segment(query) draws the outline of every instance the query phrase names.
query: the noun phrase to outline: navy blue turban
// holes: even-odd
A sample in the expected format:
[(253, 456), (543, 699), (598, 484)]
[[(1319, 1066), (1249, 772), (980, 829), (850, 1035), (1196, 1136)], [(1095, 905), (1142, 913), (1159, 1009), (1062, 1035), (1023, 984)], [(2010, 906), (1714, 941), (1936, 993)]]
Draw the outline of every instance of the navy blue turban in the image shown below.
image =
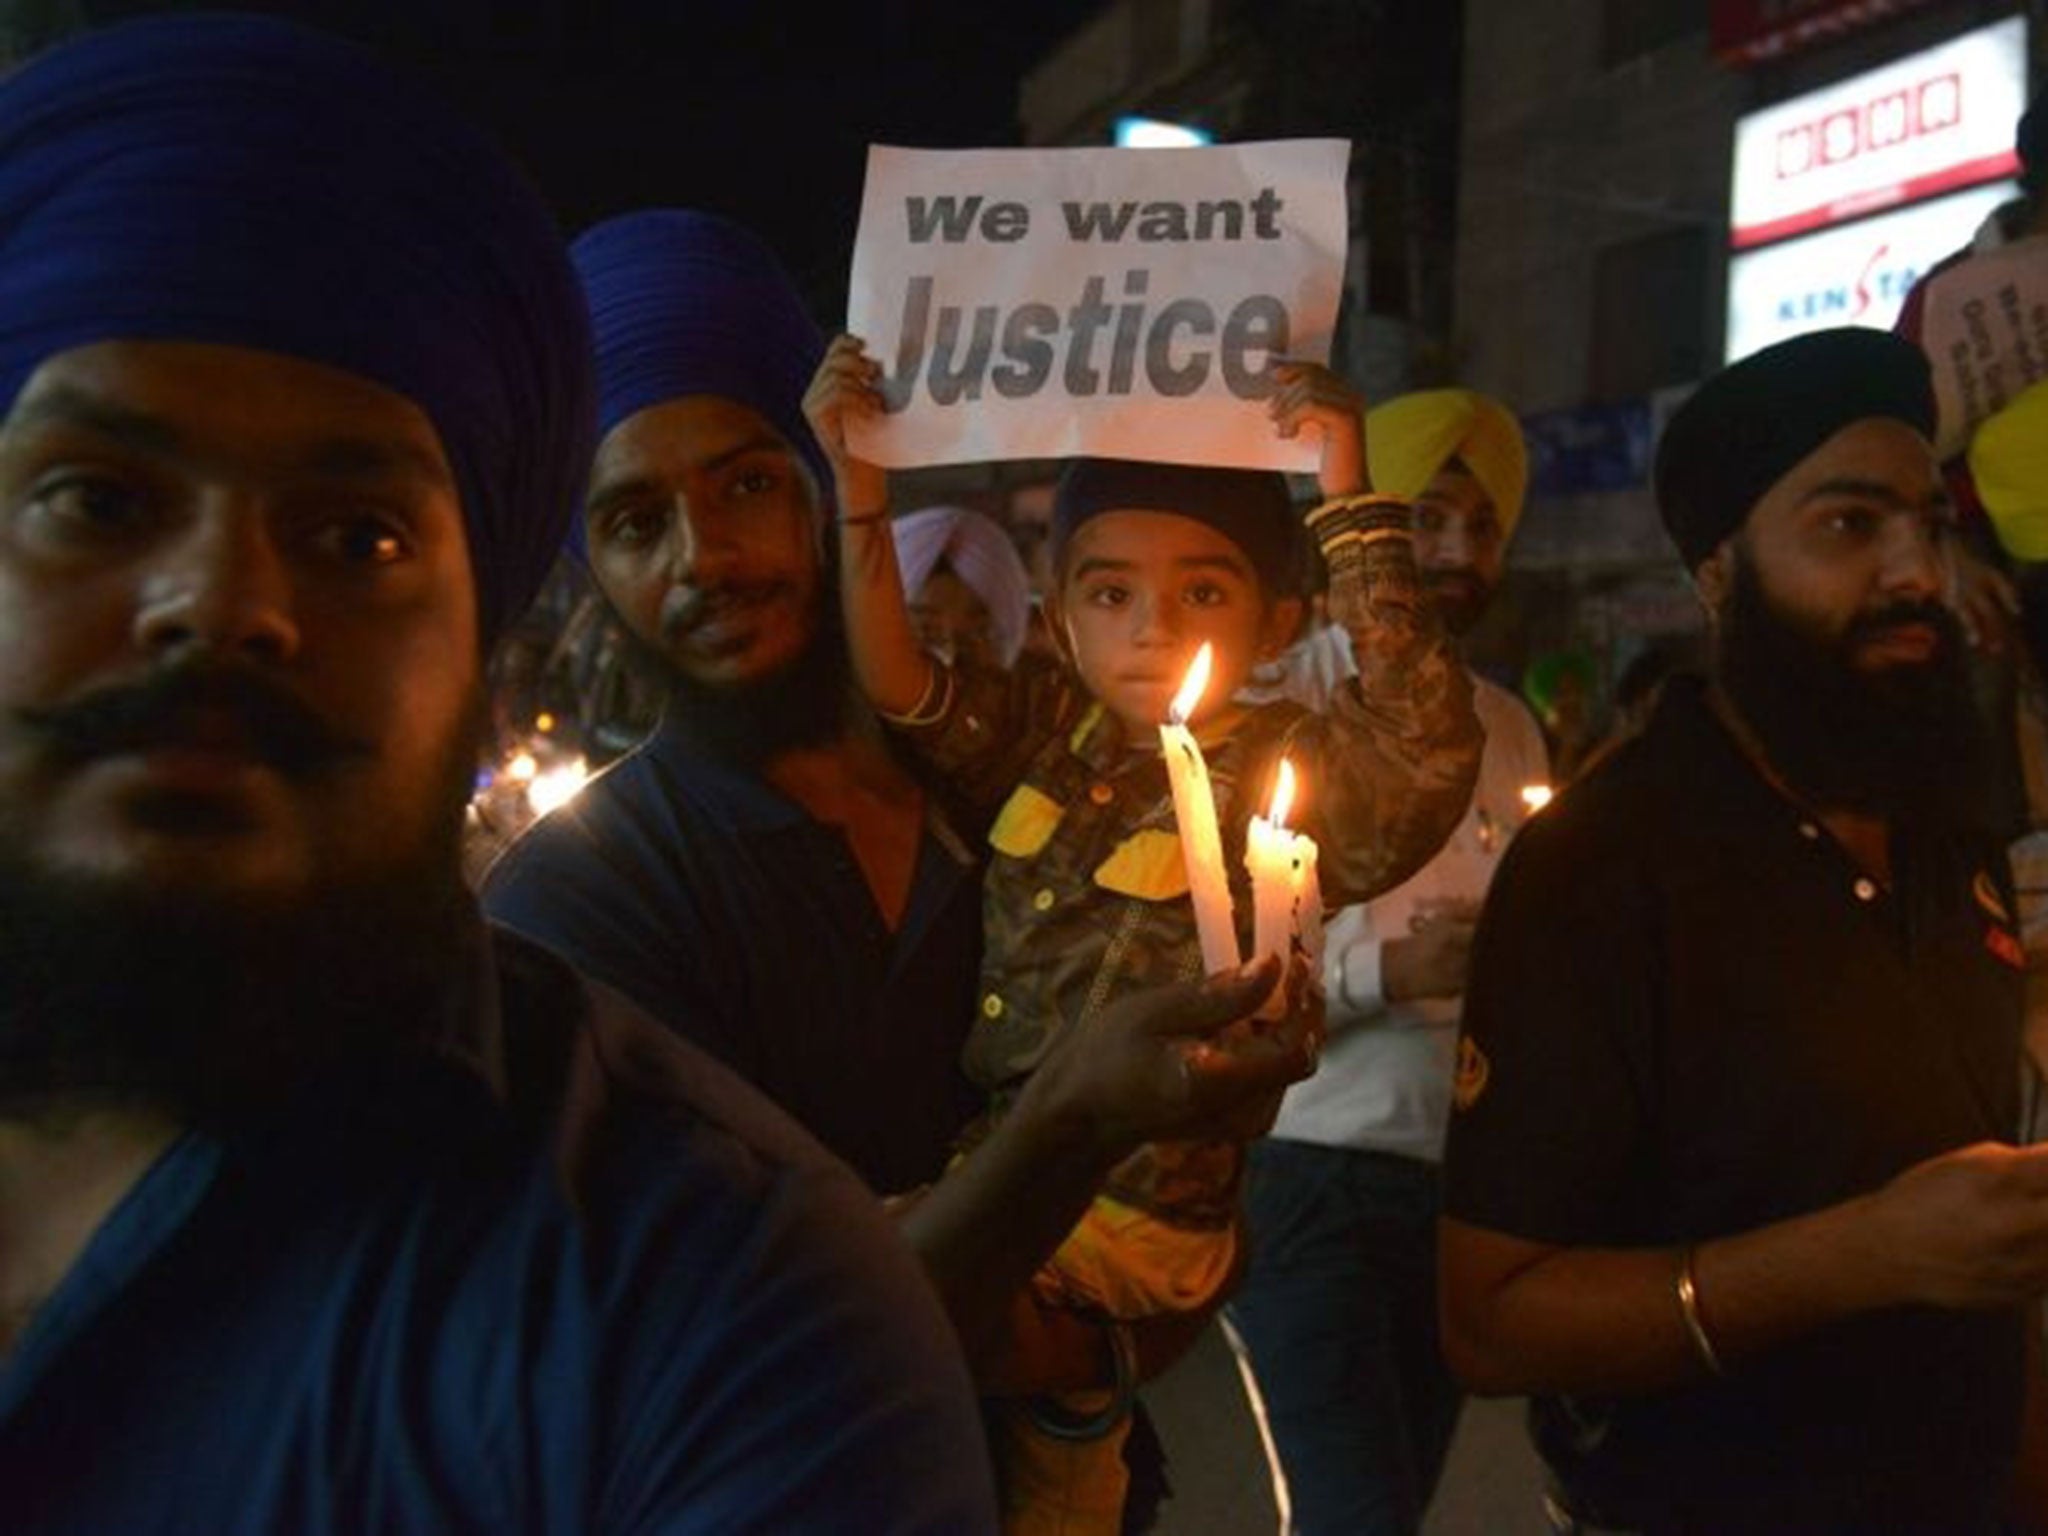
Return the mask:
[(486, 644), (525, 607), (544, 578), (588, 475), (594, 416), (587, 321), (562, 242), (542, 201), (504, 154), (439, 101), (344, 41), (248, 15), (169, 15), (126, 24), (56, 49), (0, 84), (0, 403), (9, 406), (42, 360), (73, 347), (118, 338), (238, 345), (335, 367), (389, 388), (418, 405), (436, 429), (460, 491)]
[(1301, 529), (1284, 476), (1277, 472), (1171, 463), (1089, 458), (1070, 459), (1055, 489), (1052, 530), (1055, 558), (1064, 564), (1064, 552), (1077, 530), (1092, 518), (1120, 509), (1175, 513), (1205, 524), (1232, 541), (1246, 556), (1269, 595), (1286, 595), (1300, 590), (1296, 564)]
[[(829, 465), (802, 415), (801, 401), (824, 353), (824, 340), (782, 265), (769, 247), (750, 231), (717, 216), (692, 210), (650, 209), (623, 215), (593, 226), (574, 242), (571, 254), (588, 303), (597, 353), (599, 437), (643, 409), (689, 395), (719, 396), (747, 406), (763, 417), (800, 455), (828, 496), (832, 485)], [(573, 534), (581, 548), (580, 520)]]

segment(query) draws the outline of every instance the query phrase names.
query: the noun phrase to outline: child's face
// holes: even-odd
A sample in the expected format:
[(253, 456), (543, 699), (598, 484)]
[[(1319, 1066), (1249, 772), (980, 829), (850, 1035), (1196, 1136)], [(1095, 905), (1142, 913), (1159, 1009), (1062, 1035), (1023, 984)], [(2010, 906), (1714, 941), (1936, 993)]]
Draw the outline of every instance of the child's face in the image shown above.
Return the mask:
[(1299, 613), (1294, 601), (1269, 602), (1246, 556), (1231, 539), (1193, 518), (1156, 511), (1119, 510), (1096, 516), (1080, 526), (1064, 552), (1054, 622), (1088, 690), (1136, 733), (1158, 727), (1202, 642), (1212, 644), (1214, 671), (1194, 716), (1198, 720), (1217, 709), (1240, 687), (1256, 662), (1280, 651)]

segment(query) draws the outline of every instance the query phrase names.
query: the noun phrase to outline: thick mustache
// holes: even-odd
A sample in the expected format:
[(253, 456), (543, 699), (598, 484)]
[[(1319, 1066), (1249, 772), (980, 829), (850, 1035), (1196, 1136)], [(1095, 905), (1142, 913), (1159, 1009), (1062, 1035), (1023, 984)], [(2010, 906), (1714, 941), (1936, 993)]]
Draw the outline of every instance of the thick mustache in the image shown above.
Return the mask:
[(217, 741), (225, 724), (236, 746), (283, 773), (304, 774), (374, 752), (374, 743), (353, 738), (332, 727), (282, 685), (258, 673), (240, 667), (188, 666), (165, 670), (132, 684), (111, 686), (50, 708), (17, 710), (19, 718), (48, 737), (63, 754), (80, 761), (195, 741)]
[(1938, 602), (1921, 602), (1908, 600), (1892, 604), (1884, 608), (1858, 616), (1848, 624), (1845, 638), (1852, 644), (1877, 637), (1894, 629), (1913, 626), (1925, 626), (1934, 630), (1944, 644), (1953, 642), (1960, 634), (1958, 622), (1946, 606)]
[(714, 614), (721, 606), (756, 601), (776, 590), (772, 584), (723, 584), (715, 586), (680, 589), (670, 595), (663, 605), (660, 616), (660, 627), (665, 637), (672, 640), (680, 637)]

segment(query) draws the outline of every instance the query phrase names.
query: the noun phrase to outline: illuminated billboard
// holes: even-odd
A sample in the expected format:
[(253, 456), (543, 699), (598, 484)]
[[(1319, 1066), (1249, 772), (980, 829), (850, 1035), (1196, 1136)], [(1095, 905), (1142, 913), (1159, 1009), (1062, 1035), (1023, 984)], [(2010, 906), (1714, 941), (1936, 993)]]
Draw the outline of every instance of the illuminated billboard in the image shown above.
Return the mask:
[(2017, 15), (1822, 89), (1750, 114), (1737, 123), (1731, 196), (1731, 246), (1742, 251), (1987, 182), (2003, 180), (2017, 172), (2013, 130), (2027, 103), (2025, 20)]
[(1733, 361), (1793, 335), (1843, 324), (1891, 328), (1912, 284), (1939, 260), (1967, 245), (1985, 216), (2017, 191), (2010, 182), (1997, 182), (1730, 257), (1726, 360)]

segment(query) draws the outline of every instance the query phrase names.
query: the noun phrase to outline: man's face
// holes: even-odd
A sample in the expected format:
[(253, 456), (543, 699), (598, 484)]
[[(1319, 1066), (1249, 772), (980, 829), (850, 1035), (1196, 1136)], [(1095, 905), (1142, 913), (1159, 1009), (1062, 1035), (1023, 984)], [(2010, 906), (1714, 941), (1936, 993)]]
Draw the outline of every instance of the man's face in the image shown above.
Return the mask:
[(1194, 518), (1159, 511), (1121, 510), (1096, 515), (1079, 526), (1063, 554), (1056, 620), (1087, 689), (1136, 734), (1161, 724), (1198, 650), (1205, 641), (1212, 645), (1213, 673), (1195, 714), (1198, 719), (1218, 708), (1241, 686), (1257, 661), (1278, 652), (1299, 616), (1293, 601), (1270, 603), (1246, 556), (1230, 538)]
[(1981, 810), (1978, 732), (1964, 677), (1959, 625), (1942, 600), (1948, 579), (1945, 501), (1927, 444), (1902, 423), (1872, 419), (1844, 429), (1780, 480), (1755, 506), (1742, 529), (1701, 568), (1700, 583), (1714, 613), (1714, 664), (1721, 686), (1755, 733), (1772, 765), (1796, 791), (1821, 806), (1953, 820)]
[(0, 428), (0, 850), (25, 870), (122, 894), (274, 912), (299, 906), (331, 886), (369, 886), (424, 848), (448, 846), (470, 752), (480, 665), (474, 584), (454, 481), (434, 427), (414, 404), (381, 386), (320, 365), (242, 348), (153, 341), (97, 343), (50, 357), (30, 377)]
[(614, 427), (600, 445), (584, 521), (592, 572), (601, 589), (632, 633), (692, 684), (721, 691), (740, 689), (786, 670), (803, 654), (817, 623), (823, 569), (819, 499), (811, 477), (793, 449), (757, 411), (721, 397), (689, 396), (644, 409)]
[[(1953, 577), (1947, 541), (1951, 513), (1931, 451), (1924, 439), (1902, 422), (1874, 417), (1843, 428), (1783, 476), (1750, 511), (1739, 536), (1763, 595), (1778, 614), (1817, 644), (1836, 647), (1845, 665), (1865, 677), (1930, 664), (1943, 649), (1942, 604)], [(1712, 569), (1738, 557), (1732, 542), (1716, 553), (1703, 576), (1714, 589), (1725, 589), (1727, 572)]]
[(935, 569), (909, 604), (910, 621), (920, 641), (929, 651), (949, 662), (959, 661), (982, 669), (1000, 668), (1003, 662), (997, 653), (993, 619), (981, 597), (956, 572), (943, 564)]
[(1476, 625), (1501, 578), (1506, 540), (1498, 509), (1463, 463), (1453, 458), (1440, 470), (1414, 500), (1415, 552), (1419, 573), (1430, 597), (1451, 634), (1464, 634)]

